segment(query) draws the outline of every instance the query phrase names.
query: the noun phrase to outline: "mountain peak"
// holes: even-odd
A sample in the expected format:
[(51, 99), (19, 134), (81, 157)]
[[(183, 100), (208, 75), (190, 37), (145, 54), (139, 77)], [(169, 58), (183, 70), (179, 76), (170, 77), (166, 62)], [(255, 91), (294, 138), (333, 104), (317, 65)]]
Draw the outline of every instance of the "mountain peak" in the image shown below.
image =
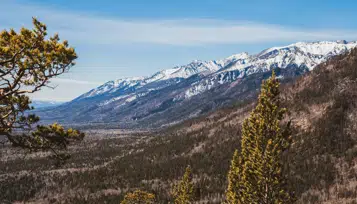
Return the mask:
[(342, 44), (348, 44), (348, 41), (344, 40), (338, 40), (335, 42)]
[(258, 54), (258, 56), (262, 56), (269, 53), (276, 51), (293, 50), (297, 50), (297, 49), (306, 53), (317, 55), (335, 55), (344, 51), (346, 51), (354, 47), (356, 47), (356, 42), (348, 42), (344, 40), (339, 40), (335, 41), (326, 41), (304, 42), (299, 42), (291, 44), (286, 46), (269, 48), (265, 50)]
[(248, 52), (244, 52), (236, 54), (230, 56), (225, 59), (229, 60), (232, 60), (245, 59), (249, 57), (249, 56)]
[(138, 76), (140, 77), (129, 77), (117, 79), (118, 80), (114, 81), (119, 83), (125, 81), (135, 81), (142, 80), (146, 77)]

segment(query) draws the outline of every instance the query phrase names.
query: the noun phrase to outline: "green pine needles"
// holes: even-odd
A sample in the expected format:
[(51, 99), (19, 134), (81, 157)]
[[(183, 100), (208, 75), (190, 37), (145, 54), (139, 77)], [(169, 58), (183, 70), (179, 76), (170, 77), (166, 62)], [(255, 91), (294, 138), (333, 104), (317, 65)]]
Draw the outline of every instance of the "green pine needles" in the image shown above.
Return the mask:
[(145, 191), (139, 190), (135, 190), (134, 192), (130, 192), (125, 195), (124, 200), (119, 204), (152, 204), (156, 203), (155, 199), (155, 195), (151, 193), (149, 193)]
[(193, 189), (192, 175), (190, 166), (189, 165), (186, 169), (184, 174), (181, 180), (178, 184), (174, 189), (173, 193), (174, 201), (175, 204), (188, 204), (192, 203), (194, 198)]
[(291, 145), (291, 140), (290, 121), (284, 126), (281, 125), (283, 117), (287, 110), (281, 107), (279, 93), (279, 88), (280, 84), (276, 78), (274, 71), (272, 77), (264, 82), (262, 85), (257, 105), (248, 118), (244, 121), (243, 126), (241, 148), (241, 152), (236, 151), (233, 157), (228, 175), (228, 187), (226, 191), (226, 202), (230, 204), (267, 204), (292, 203), (292, 198), (286, 188), (286, 182), (282, 170), (282, 158), (283, 152)]

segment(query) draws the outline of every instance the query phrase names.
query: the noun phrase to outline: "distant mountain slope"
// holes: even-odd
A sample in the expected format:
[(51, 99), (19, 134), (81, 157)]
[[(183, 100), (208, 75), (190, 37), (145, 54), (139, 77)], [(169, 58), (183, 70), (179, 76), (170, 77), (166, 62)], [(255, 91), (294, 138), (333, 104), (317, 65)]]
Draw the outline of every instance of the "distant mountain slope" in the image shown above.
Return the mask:
[(65, 102), (53, 101), (49, 101), (37, 100), (33, 100), (31, 104), (29, 104), (35, 108), (35, 109), (44, 108), (53, 107), (58, 106), (64, 103)]
[(151, 76), (121, 79), (114, 81), (110, 81), (82, 95), (70, 102), (58, 107), (39, 112), (43, 120), (84, 123), (118, 123), (123, 127), (156, 127), (166, 124), (175, 123), (198, 115), (238, 100), (244, 100), (250, 97), (254, 97), (261, 81), (271, 69), (277, 69), (280, 77), (287, 81), (310, 70), (331, 57), (345, 52), (357, 46), (357, 42), (348, 42), (344, 41), (304, 43), (300, 42), (283, 47), (275, 47), (267, 49), (255, 55), (249, 55), (245, 53), (236, 54), (224, 59), (209, 61), (194, 61), (189, 64), (158, 72)]

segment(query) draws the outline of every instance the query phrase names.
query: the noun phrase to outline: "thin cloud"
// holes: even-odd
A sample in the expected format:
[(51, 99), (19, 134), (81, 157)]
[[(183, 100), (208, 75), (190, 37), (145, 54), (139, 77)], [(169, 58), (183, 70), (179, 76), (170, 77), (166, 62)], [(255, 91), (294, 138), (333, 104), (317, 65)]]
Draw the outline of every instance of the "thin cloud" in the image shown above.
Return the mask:
[(77, 80), (72, 79), (58, 78), (54, 78), (50, 80), (52, 81), (51, 82), (55, 84), (61, 84), (65, 83), (70, 84), (74, 84), (91, 85), (100, 85), (104, 83), (96, 82), (89, 81)]
[(59, 32), (63, 38), (79, 43), (92, 44), (106, 44), (143, 43), (162, 44), (182, 46), (193, 46), (211, 44), (244, 44), (270, 42), (306, 41), (348, 39), (346, 40), (354, 39), (357, 35), (357, 31), (339, 30), (321, 30), (290, 28), (281, 26), (242, 21), (241, 22), (203, 19), (163, 20), (127, 20), (106, 18), (98, 16), (56, 10), (52, 8), (38, 6), (17, 4), (11, 1), (4, 1), (2, 8), (8, 8), (0, 12), (0, 18), (5, 19), (0, 21), (0, 26), (7, 25), (6, 19), (18, 22), (18, 25), (28, 23), (31, 16), (36, 16), (47, 24), (51, 30)]

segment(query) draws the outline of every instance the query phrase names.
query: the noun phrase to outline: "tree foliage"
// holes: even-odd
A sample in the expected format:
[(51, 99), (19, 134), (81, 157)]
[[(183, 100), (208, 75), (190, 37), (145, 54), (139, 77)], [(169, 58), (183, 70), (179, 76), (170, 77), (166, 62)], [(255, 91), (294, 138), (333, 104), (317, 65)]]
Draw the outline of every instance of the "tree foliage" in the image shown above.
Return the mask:
[(38, 117), (32, 114), (27, 114), (29, 110), (34, 109), (30, 105), (29, 95), (40, 90), (44, 87), (49, 87), (50, 79), (60, 75), (66, 72), (74, 65), (74, 61), (77, 57), (74, 48), (70, 47), (67, 41), (60, 42), (60, 38), (57, 34), (47, 39), (47, 30), (46, 25), (33, 18), (34, 30), (23, 28), (18, 32), (12, 29), (0, 32), (0, 126), (0, 135), (4, 136), (15, 146), (27, 149), (33, 151), (53, 151), (58, 158), (65, 158), (57, 151), (66, 149), (68, 143), (74, 140), (80, 140), (84, 137), (83, 133), (73, 129), (65, 130), (62, 126), (55, 124), (48, 127), (44, 126), (39, 126), (35, 129), (33, 126), (39, 121)]
[(257, 105), (248, 118), (243, 122), (242, 134), (241, 153), (235, 152), (228, 176), (229, 183), (226, 194), (226, 199), (228, 203), (262, 203), (266, 204), (281, 203), (291, 203), (291, 198), (286, 189), (286, 184), (282, 169), (282, 157), (283, 153), (289, 146), (291, 142), (290, 135), (290, 122), (287, 123), (285, 127), (281, 127), (283, 117), (287, 110), (280, 107), (279, 86), (280, 85), (273, 72), (272, 77), (263, 83)]
[(154, 204), (155, 202), (155, 195), (144, 191), (138, 190), (137, 190), (132, 193), (127, 193), (124, 198), (124, 200), (120, 203), (123, 204)]
[(232, 204), (238, 204), (243, 203), (241, 199), (242, 197), (242, 189), (241, 176), (240, 178), (241, 172), (241, 157), (239, 157), (239, 155), (238, 150), (236, 150), (231, 161), (231, 165), (228, 174), (228, 186), (226, 192), (226, 197), (227, 203)]
[(193, 186), (192, 179), (191, 168), (189, 165), (186, 169), (184, 174), (181, 180), (177, 185), (175, 188), (173, 193), (174, 201), (175, 204), (188, 204), (192, 203), (194, 197), (193, 192)]

